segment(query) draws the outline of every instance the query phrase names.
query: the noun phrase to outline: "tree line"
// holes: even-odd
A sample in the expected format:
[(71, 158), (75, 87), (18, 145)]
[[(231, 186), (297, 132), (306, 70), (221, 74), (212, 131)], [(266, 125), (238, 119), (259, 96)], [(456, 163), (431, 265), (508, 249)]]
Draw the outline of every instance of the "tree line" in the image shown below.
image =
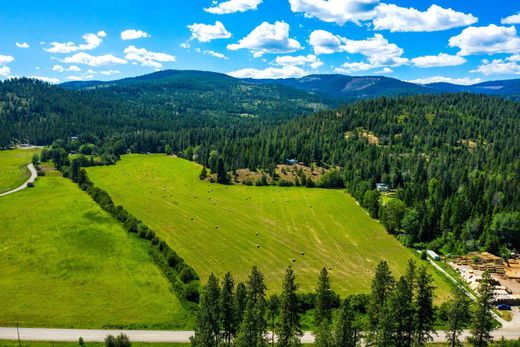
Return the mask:
[[(395, 279), (385, 261), (379, 263), (375, 272), (367, 305), (362, 308), (357, 306), (351, 295), (341, 300), (333, 290), (327, 270), (323, 268), (320, 273), (313, 299), (313, 309), (315, 347), (345, 347), (365, 345), (376, 346), (424, 346), (431, 341), (435, 331), (434, 288), (432, 278), (424, 265), (419, 267), (410, 259), (406, 272), (399, 279)], [(300, 346), (303, 333), (301, 325), (301, 313), (302, 297), (298, 293), (298, 286), (294, 270), (289, 265), (284, 276), (281, 294), (267, 297), (263, 274), (254, 266), (247, 281), (236, 283), (231, 273), (226, 273), (222, 281), (211, 273), (203, 290), (195, 323), (194, 335), (191, 339), (192, 346), (210, 347), (225, 346)], [(496, 327), (492, 312), (493, 290), (489, 274), (485, 273), (478, 291), (478, 300), (473, 305), (460, 287), (454, 287), (452, 296), (446, 305), (446, 340), (450, 346), (460, 346), (463, 329), (470, 328), (471, 333), (468, 342), (477, 347), (488, 346), (492, 341), (492, 332)]]

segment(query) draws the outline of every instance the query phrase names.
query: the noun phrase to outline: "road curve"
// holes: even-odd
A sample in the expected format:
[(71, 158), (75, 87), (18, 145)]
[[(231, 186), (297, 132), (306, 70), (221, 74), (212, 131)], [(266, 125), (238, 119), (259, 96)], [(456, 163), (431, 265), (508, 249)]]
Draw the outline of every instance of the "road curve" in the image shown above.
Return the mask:
[(20, 186), (16, 188), (6, 192), (0, 194), (0, 197), (8, 195), (17, 192), (26, 188), (27, 188), (28, 184), (32, 183), (36, 180), (37, 176), (37, 172), (32, 163), (27, 166), (31, 174), (30, 178), (23, 184)]
[[(105, 338), (108, 334), (115, 335), (122, 333), (126, 334), (132, 342), (146, 342), (151, 343), (155, 342), (170, 343), (189, 343), (194, 331), (134, 330), (104, 330), (82, 329), (61, 329), (39, 328), (30, 328), (0, 327), (0, 340), (17, 340), (19, 335), (20, 340), (29, 341), (76, 341), (81, 337), (88, 342), (103, 342)], [(493, 333), (495, 340), (499, 340), (502, 336), (508, 339), (516, 339), (520, 338), (520, 329), (510, 326), (498, 330)], [(302, 343), (307, 344), (314, 343), (314, 337), (311, 332), (305, 332), (301, 339)], [(438, 331), (433, 337), (433, 342), (446, 342), (446, 333), (443, 331)], [(460, 337), (460, 340), (464, 340), (470, 335), (470, 331), (464, 331)]]

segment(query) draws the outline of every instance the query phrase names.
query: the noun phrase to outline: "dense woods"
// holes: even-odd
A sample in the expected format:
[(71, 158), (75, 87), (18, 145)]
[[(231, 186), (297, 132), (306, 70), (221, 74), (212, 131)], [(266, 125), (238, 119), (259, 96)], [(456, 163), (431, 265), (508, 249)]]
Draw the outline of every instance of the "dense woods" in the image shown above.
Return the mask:
[[(345, 187), (366, 208), (406, 245), (428, 246), (446, 253), (459, 253), (483, 248), (497, 254), (506, 254), (513, 249), (520, 250), (520, 157), (520, 104), (494, 97), (469, 94), (426, 95), (366, 100), (332, 110), (309, 114), (318, 105), (334, 105), (322, 98), (281, 86), (247, 85), (222, 77), (216, 81), (197, 76), (200, 81), (189, 80), (134, 82), (79, 90), (70, 90), (27, 79), (4, 81), (0, 86), (0, 146), (6, 147), (17, 141), (45, 145), (55, 142), (54, 162), (67, 161), (67, 152), (79, 153), (90, 157), (82, 166), (98, 163), (112, 163), (122, 154), (128, 152), (162, 152), (173, 153), (201, 163), (213, 172), (220, 172), (221, 182), (226, 183), (225, 171), (246, 168), (272, 173), (276, 164), (294, 158), (305, 164), (334, 168), (321, 185), (327, 187)], [(375, 183), (386, 183), (394, 194), (392, 199), (383, 204)]]

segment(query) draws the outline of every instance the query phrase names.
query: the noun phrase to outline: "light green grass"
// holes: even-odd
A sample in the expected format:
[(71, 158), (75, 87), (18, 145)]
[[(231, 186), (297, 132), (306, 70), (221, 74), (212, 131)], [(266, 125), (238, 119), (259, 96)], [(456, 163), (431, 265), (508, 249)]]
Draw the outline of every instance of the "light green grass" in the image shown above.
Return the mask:
[[(321, 267), (329, 268), (334, 287), (340, 294), (368, 292), (376, 265), (382, 260), (386, 260), (395, 274), (402, 274), (409, 259), (416, 256), (385, 231), (383, 227), (356, 204), (355, 200), (343, 191), (292, 187), (253, 187), (240, 185), (226, 186), (200, 181), (198, 177), (201, 167), (195, 163), (162, 155), (126, 155), (114, 166), (88, 168), (89, 177), (95, 184), (110, 193), (116, 204), (120, 204), (155, 230), (166, 241), (205, 279), (212, 271), (221, 277), (230, 269), (237, 278), (243, 281), (254, 264), (264, 273), (269, 289), (280, 290), (284, 272), (288, 265), (293, 265), (301, 291), (313, 291)], [(449, 285), (435, 273), (436, 284), (441, 287), (437, 294), (443, 298)]]
[(90, 328), (115, 327), (138, 328), (191, 328), (192, 319), (171, 290), (169, 282), (152, 262), (147, 252), (147, 243), (129, 234), (111, 217), (74, 184), (53, 172), (38, 179), (36, 186), (5, 197), (0, 197), (0, 326), (13, 326), (18, 323), (22, 326)]
[(32, 157), (34, 153), (39, 153), (41, 149), (16, 149), (10, 150), (0, 151), (0, 193), (8, 191), (21, 185), (30, 177), (30, 172), (27, 168), (27, 165), (31, 163)]

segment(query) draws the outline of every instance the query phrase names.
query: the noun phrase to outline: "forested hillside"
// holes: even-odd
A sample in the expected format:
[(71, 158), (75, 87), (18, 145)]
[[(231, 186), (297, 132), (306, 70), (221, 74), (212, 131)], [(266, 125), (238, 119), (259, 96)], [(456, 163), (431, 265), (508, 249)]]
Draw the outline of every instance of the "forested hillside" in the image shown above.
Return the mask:
[[(99, 155), (107, 162), (113, 162), (120, 154), (128, 152), (161, 152), (174, 153), (205, 165), (215, 171), (232, 170), (241, 168), (260, 169), (273, 173), (276, 165), (291, 157), (306, 164), (334, 168), (325, 178), (325, 186), (345, 186), (370, 212), (373, 217), (380, 218), (389, 231), (398, 234), (403, 242), (410, 245), (429, 242), (430, 247), (448, 252), (461, 252), (482, 247), (497, 253), (520, 248), (520, 157), (520, 104), (495, 97), (462, 93), (385, 98), (363, 101), (334, 110), (308, 114), (315, 104), (303, 97), (299, 99), (309, 107), (304, 107), (294, 101), (292, 92), (267, 86), (256, 86), (263, 89), (239, 92), (243, 86), (232, 83), (226, 93), (227, 78), (217, 78), (219, 88), (203, 88), (195, 83), (182, 89), (177, 75), (173, 87), (160, 78), (161, 82), (132, 83), (112, 86), (105, 85), (78, 91), (69, 90), (29, 80), (10, 80), (0, 84), (0, 146), (7, 146), (14, 141), (27, 141), (38, 144), (49, 144), (54, 140), (68, 151)], [(377, 182), (387, 183), (395, 192), (395, 198), (380, 207)]]

